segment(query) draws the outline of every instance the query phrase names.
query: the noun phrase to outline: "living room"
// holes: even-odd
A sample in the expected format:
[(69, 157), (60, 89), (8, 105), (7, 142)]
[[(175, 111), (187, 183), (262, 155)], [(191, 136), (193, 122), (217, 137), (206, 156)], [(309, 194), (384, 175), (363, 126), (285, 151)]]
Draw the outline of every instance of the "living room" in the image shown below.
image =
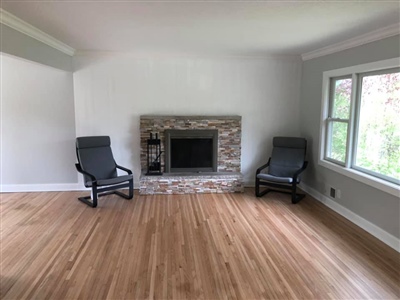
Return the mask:
[[(2, 296), (6, 299), (35, 298), (225, 298), (398, 298), (400, 218), (399, 184), (332, 166), (321, 159), (321, 140), (326, 137), (323, 128), (324, 75), (337, 70), (382, 62), (390, 64), (385, 69), (397, 68), (400, 55), (399, 6), (396, 2), (348, 2), (173, 1), (53, 2), (1, 1), (1, 184), (3, 240), (2, 254)], [(114, 196), (101, 197), (97, 208), (93, 209), (78, 201), (78, 197), (91, 193), (84, 186), (83, 178), (75, 169), (76, 158), (75, 139), (81, 136), (110, 136), (113, 154), (117, 163), (132, 170), (135, 188), (139, 188), (143, 170), (140, 119), (149, 116), (239, 116), (241, 121), (240, 166), (245, 192), (232, 194), (142, 195), (136, 189), (133, 200), (127, 201)], [(307, 140), (307, 167), (298, 186), (308, 195), (296, 205), (290, 204), (290, 196), (274, 192), (259, 198), (254, 195), (256, 169), (267, 162), (276, 136), (301, 137)], [(288, 240), (302, 239), (305, 246), (285, 255), (289, 264), (282, 268), (267, 253), (284, 252), (277, 245)], [(232, 224), (224, 214), (213, 214), (213, 207), (233, 212), (235, 208), (225, 205), (230, 202), (249, 208), (249, 215), (233, 217)], [(182, 247), (173, 250), (187, 265), (172, 264), (161, 254), (173, 246), (164, 240), (163, 233)], [(133, 261), (116, 260), (117, 265), (105, 260), (111, 248), (114, 256), (128, 254), (131, 246)], [(247, 233), (256, 239), (231, 253), (221, 244), (240, 245)], [(329, 269), (327, 261), (354, 266), (356, 271), (348, 276), (345, 269)], [(253, 212), (255, 223), (235, 237), (236, 223), (247, 224)], [(143, 249), (125, 244), (122, 233), (143, 243)], [(218, 254), (201, 256), (211, 250), (206, 245), (212, 245), (228, 263), (220, 265)], [(320, 268), (308, 265), (313, 249), (318, 253)], [(202, 226), (210, 226), (211, 241), (196, 230)], [(149, 265), (149, 271), (123, 265), (138, 266), (135, 257)], [(289, 274), (293, 264), (293, 270), (307, 269), (306, 276)], [(249, 262), (262, 259), (267, 261), (258, 269)], [(248, 275), (249, 281), (240, 283), (240, 272)], [(261, 240), (274, 239), (274, 245), (269, 248)], [(321, 274), (327, 281), (309, 277), (313, 273)], [(99, 247), (99, 258), (87, 249)], [(318, 243), (312, 240), (312, 229), (318, 233)], [(304, 231), (285, 227), (297, 223)], [(186, 255), (190, 256), (195, 267), (189, 268)], [(198, 247), (203, 252), (193, 254), (191, 247)], [(257, 248), (250, 254), (244, 250), (251, 246)], [(105, 261), (111, 273), (102, 267), (100, 261)], [(207, 281), (207, 272), (213, 273), (211, 282)], [(43, 259), (29, 255), (43, 253)], [(265, 278), (271, 269), (271, 283)], [(124, 246), (119, 255), (116, 246)], [(55, 240), (54, 232), (64, 241)], [(326, 248), (319, 245), (326, 238)], [(196, 269), (199, 277), (189, 273)], [(270, 232), (267, 239), (261, 232)], [(105, 276), (97, 275), (100, 268)], [(149, 257), (140, 250), (147, 249)], [(57, 219), (65, 221), (65, 228)]]

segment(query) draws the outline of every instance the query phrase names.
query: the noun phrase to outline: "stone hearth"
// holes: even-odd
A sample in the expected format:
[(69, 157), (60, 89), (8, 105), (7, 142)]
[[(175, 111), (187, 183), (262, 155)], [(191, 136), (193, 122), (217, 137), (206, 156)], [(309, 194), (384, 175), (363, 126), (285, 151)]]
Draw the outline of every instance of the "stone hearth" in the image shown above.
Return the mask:
[[(141, 153), (140, 153), (142, 173), (140, 179), (140, 194), (175, 194), (198, 193), (214, 193), (243, 192), (243, 177), (240, 172), (241, 160), (241, 116), (140, 116), (140, 137)], [(159, 176), (149, 176), (145, 175), (147, 167), (147, 141), (150, 137), (150, 133), (157, 133), (161, 141), (161, 150), (164, 151), (165, 140), (163, 132), (168, 129), (177, 129), (181, 130), (190, 129), (218, 129), (218, 145), (217, 172), (206, 173), (182, 174), (172, 173)], [(163, 171), (165, 163), (164, 155), (162, 155), (161, 165)]]
[(159, 176), (147, 176), (142, 174), (140, 181), (140, 194), (146, 195), (151, 194), (179, 194), (202, 193), (220, 193), (243, 192), (243, 177), (241, 173), (235, 172), (228, 172), (224, 173), (220, 173), (195, 175), (181, 174), (166, 174)]

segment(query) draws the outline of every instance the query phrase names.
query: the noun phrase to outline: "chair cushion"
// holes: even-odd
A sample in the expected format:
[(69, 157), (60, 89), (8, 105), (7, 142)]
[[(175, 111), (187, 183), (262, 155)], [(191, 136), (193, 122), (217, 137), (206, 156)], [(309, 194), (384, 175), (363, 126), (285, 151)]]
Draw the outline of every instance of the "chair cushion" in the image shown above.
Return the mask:
[(273, 146), (275, 147), (294, 148), (299, 148), (303, 149), (306, 148), (306, 139), (302, 138), (292, 137), (274, 137), (273, 140)]
[(304, 163), (306, 148), (306, 139), (302, 138), (288, 137), (275, 137), (273, 140), (273, 148), (271, 157), (270, 166), (268, 170), (268, 174), (279, 177), (292, 177), (294, 173), (302, 167)]
[[(95, 176), (97, 180), (100, 180), (114, 178), (118, 176), (117, 173), (116, 166), (110, 145), (111, 144), (109, 136), (89, 136), (87, 137), (78, 137), (76, 140), (76, 148), (77, 152), (78, 160), (83, 170)], [(89, 177), (85, 175), (85, 182), (91, 181)]]
[(110, 138), (109, 136), (86, 136), (84, 137), (77, 137), (76, 140), (76, 145), (77, 149), (91, 148), (96, 147), (110, 147), (111, 143)]
[(280, 177), (292, 177), (294, 173), (302, 167), (304, 163), (304, 159), (305, 149), (285, 148), (278, 147), (274, 147), (272, 152), (270, 164), (268, 171), (269, 174)]
[[(262, 174), (258, 174), (257, 177), (258, 178), (262, 180), (278, 183), (285, 183), (289, 184), (293, 182), (293, 178), (291, 177), (283, 177), (275, 176), (268, 174), (260, 173)], [(298, 176), (297, 181), (298, 184), (300, 182), (300, 178)]]
[[(114, 178), (108, 179), (99, 180), (97, 181), (97, 185), (100, 186), (112, 185), (124, 182), (125, 181), (131, 180), (133, 177), (133, 175), (126, 175), (122, 176), (119, 176)], [(90, 187), (92, 186), (92, 182), (91, 181), (87, 181), (85, 185), (86, 187)]]
[[(107, 179), (117, 177), (116, 165), (113, 157), (112, 152), (110, 147), (98, 147), (94, 148), (86, 148), (78, 150), (79, 161), (83, 170), (84, 170), (95, 176), (97, 180)], [(88, 177), (86, 181), (90, 180)]]

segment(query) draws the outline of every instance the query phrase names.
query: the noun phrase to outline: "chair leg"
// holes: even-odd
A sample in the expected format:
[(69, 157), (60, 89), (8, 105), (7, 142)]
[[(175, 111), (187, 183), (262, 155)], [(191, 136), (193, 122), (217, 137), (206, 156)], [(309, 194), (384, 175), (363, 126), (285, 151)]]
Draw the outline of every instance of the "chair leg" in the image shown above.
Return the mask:
[(260, 183), (259, 185), (259, 180), (256, 176), (255, 187), (255, 193), (256, 197), (260, 197), (259, 193)]
[(267, 188), (261, 192), (259, 192), (255, 195), (258, 197), (261, 197), (265, 195), (271, 191), (272, 190)]
[(134, 195), (134, 186), (133, 179), (129, 181), (129, 194), (128, 198), (129, 197), (128, 199), (132, 199)]
[(97, 207), (98, 194), (97, 193), (97, 186), (95, 183), (92, 187), (91, 194), (91, 196), (79, 197), (78, 199), (89, 206), (93, 208)]
[(292, 194), (291, 192), (292, 199), (292, 203), (295, 204), (299, 201), (297, 201), (296, 188), (296, 184), (294, 181), (292, 184)]
[(98, 194), (97, 191), (97, 186), (95, 183), (92, 188), (92, 194), (93, 208), (97, 207)]
[[(94, 208), (97, 207), (97, 203), (98, 197), (107, 195), (111, 194), (115, 194), (126, 199), (132, 199), (134, 195), (134, 190), (133, 179), (129, 180), (129, 189), (128, 194), (126, 194), (117, 190), (112, 190), (108, 189), (108, 191), (104, 191), (104, 189), (100, 191), (100, 194), (98, 194), (98, 189), (96, 184), (93, 184), (91, 192), (91, 196), (79, 197), (78, 199), (84, 203)], [(120, 188), (127, 187), (125, 186), (124, 186)]]
[(129, 191), (129, 194), (128, 195), (122, 192), (118, 191), (113, 191), (113, 193), (121, 197), (129, 200), (133, 198), (133, 197)]
[(79, 197), (78, 199), (82, 202), (93, 208), (95, 208), (97, 205), (97, 200), (96, 203), (94, 203), (95, 201), (92, 200), (90, 196), (86, 196), (84, 197)]
[(132, 199), (134, 194), (133, 179), (131, 180), (129, 180), (129, 184), (128, 195), (125, 194), (119, 191), (114, 191), (113, 193), (124, 198), (129, 200)]
[(300, 200), (301, 200), (306, 196), (303, 194), (297, 194), (296, 191), (297, 185), (298, 184), (294, 183), (292, 185), (292, 204), (296, 204), (300, 202)]
[(261, 197), (265, 195), (266, 194), (271, 191), (271, 190), (267, 188), (261, 192), (260, 191), (260, 181), (257, 177), (256, 179), (256, 183), (255, 190), (256, 197)]

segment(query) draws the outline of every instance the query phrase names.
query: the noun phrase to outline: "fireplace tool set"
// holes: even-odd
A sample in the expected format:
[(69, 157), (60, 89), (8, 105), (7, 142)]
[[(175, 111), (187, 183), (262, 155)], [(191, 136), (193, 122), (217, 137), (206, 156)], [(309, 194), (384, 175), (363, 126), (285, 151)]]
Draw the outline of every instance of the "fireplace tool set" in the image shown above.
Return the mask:
[(150, 133), (150, 139), (147, 140), (147, 171), (146, 175), (162, 175), (161, 166), (161, 153), (162, 155), (161, 146), (161, 141), (158, 137), (158, 133), (152, 134), (154, 133)]

